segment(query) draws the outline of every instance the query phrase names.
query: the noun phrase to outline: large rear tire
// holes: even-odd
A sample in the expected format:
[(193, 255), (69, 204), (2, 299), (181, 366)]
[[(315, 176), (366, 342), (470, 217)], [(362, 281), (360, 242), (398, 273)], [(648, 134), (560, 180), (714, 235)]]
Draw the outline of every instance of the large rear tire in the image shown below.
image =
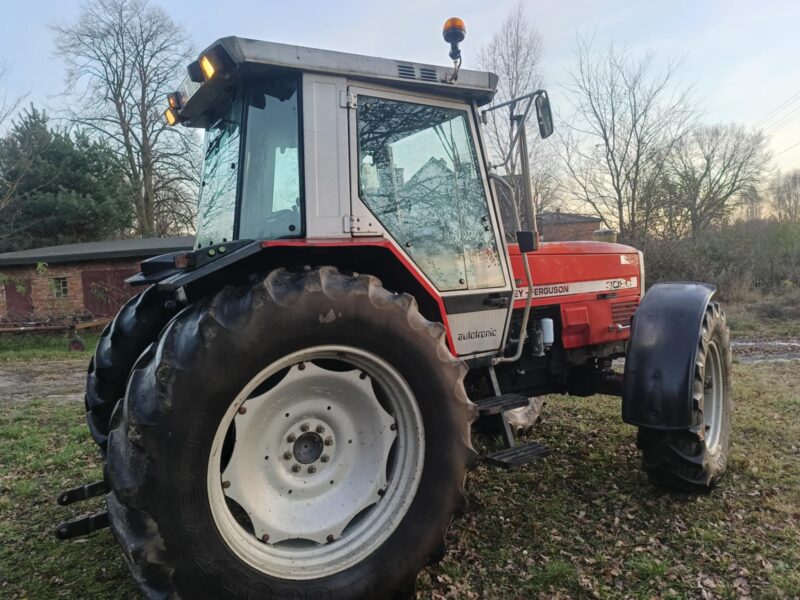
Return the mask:
[(165, 308), (165, 299), (154, 286), (129, 299), (102, 333), (88, 368), (85, 401), (87, 421), (92, 437), (105, 455), (111, 415), (117, 403), (124, 395), (128, 376), (136, 360), (152, 341), (156, 340), (160, 331), (176, 311)]
[(111, 525), (141, 590), (150, 597), (217, 598), (391, 598), (411, 595), (418, 570), (443, 557), (446, 530), (454, 513), (462, 507), (465, 470), (474, 453), (470, 441), (470, 425), (478, 413), (463, 389), (466, 366), (447, 351), (444, 328), (421, 317), (413, 297), (387, 292), (373, 276), (345, 276), (329, 266), (299, 273), (278, 269), (256, 284), (229, 288), (180, 312), (133, 368), (124, 404), (109, 438), (108, 466), (112, 489), (107, 499)]
[(642, 452), (642, 466), (652, 484), (662, 488), (693, 493), (707, 493), (713, 488), (725, 472), (730, 448), (732, 403), (731, 376), (732, 359), (728, 328), (725, 322), (725, 316), (718, 303), (710, 303), (705, 312), (697, 353), (692, 391), (693, 425), (685, 430), (665, 431), (639, 427), (638, 445)]

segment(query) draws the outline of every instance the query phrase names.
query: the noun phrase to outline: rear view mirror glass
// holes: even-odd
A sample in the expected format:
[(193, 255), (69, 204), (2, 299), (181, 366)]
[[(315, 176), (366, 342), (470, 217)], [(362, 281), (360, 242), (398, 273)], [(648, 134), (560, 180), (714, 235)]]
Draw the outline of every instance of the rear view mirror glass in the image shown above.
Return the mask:
[(537, 117), (541, 138), (544, 139), (548, 137), (553, 133), (554, 129), (550, 104), (549, 99), (546, 92), (543, 92), (536, 97), (535, 102)]

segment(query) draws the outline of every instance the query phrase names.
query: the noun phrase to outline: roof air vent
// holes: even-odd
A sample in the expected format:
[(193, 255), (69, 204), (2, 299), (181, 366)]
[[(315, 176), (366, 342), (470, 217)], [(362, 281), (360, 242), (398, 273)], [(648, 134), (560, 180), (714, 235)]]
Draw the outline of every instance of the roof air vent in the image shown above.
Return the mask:
[(416, 79), (416, 74), (415, 69), (413, 65), (398, 64), (397, 68), (399, 77), (404, 78)]
[(420, 79), (427, 81), (438, 81), (437, 72), (435, 68), (427, 67), (420, 67)]

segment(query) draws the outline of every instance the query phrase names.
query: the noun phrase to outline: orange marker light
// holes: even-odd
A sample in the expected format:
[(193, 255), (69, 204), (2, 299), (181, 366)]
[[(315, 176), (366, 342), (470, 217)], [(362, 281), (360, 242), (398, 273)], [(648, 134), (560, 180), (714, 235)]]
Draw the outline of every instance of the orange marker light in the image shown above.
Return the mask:
[(180, 94), (177, 91), (172, 93), (168, 94), (168, 103), (169, 107), (178, 110), (181, 108)]
[(460, 18), (456, 17), (451, 17), (445, 21), (442, 32), (445, 41), (452, 44), (455, 43), (459, 43), (464, 40), (466, 33), (466, 29), (464, 21)]

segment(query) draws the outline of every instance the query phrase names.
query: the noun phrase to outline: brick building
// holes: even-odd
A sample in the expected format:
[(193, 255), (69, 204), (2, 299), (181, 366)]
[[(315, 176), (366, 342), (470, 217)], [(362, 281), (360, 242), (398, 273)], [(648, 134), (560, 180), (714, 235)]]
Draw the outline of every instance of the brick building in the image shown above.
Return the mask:
[(138, 262), (152, 256), (192, 248), (194, 237), (173, 237), (92, 242), (39, 248), (0, 254), (0, 321), (17, 322), (26, 320), (59, 319), (69, 316), (105, 317), (114, 315), (127, 298), (137, 292), (123, 281), (138, 271)]
[(582, 240), (591, 241), (593, 232), (601, 227), (602, 220), (598, 217), (566, 212), (557, 210), (552, 212), (543, 212), (537, 215), (537, 222), (542, 241), (548, 242)]

